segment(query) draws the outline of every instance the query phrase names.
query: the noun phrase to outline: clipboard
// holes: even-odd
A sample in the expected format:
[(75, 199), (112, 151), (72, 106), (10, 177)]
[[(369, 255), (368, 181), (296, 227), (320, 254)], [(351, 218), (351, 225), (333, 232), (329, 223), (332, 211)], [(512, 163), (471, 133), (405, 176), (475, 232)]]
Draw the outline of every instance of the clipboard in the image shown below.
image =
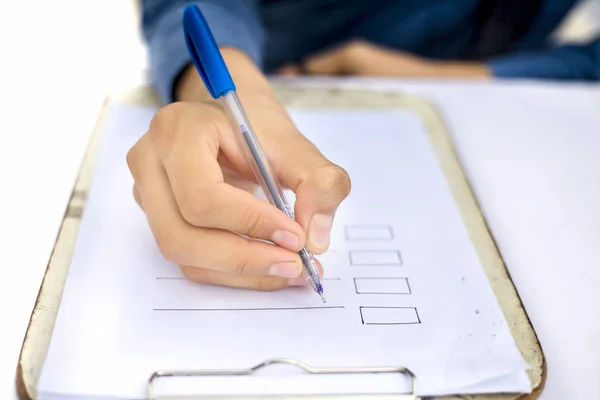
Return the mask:
[[(503, 394), (459, 395), (435, 397), (440, 400), (535, 400), (543, 390), (546, 378), (546, 363), (540, 343), (524, 308), (452, 147), (448, 132), (440, 116), (433, 105), (423, 98), (401, 94), (342, 89), (334, 87), (309, 88), (281, 85), (275, 85), (274, 89), (283, 104), (287, 107), (299, 108), (350, 109), (405, 109), (417, 114), (426, 128), (429, 140), (442, 168), (450, 190), (456, 202), (469, 235), (518, 348), (530, 368), (527, 373), (532, 385), (532, 392), (528, 394)], [(16, 381), (18, 396), (24, 400), (36, 399), (36, 386), (50, 342), (69, 268), (87, 192), (93, 173), (97, 148), (103, 131), (106, 112), (112, 101), (119, 101), (142, 106), (160, 106), (159, 100), (151, 86), (142, 86), (109, 98), (105, 101), (93, 133), (49, 262), (31, 317), (21, 351), (17, 368)], [(374, 368), (321, 368), (304, 364), (302, 360), (284, 359), (266, 360), (260, 364), (236, 370), (157, 371), (147, 378), (147, 400), (154, 399), (154, 385), (159, 380), (180, 376), (231, 376), (248, 375), (277, 364), (291, 365), (311, 374), (393, 373), (407, 375), (412, 381), (412, 393), (382, 396), (398, 399), (424, 399), (417, 396), (418, 377), (402, 366)], [(328, 395), (324, 396), (307, 396), (312, 399), (352, 398), (357, 399), (377, 399), (383, 395)], [(244, 399), (257, 399), (261, 396), (243, 396)], [(300, 398), (300, 396), (285, 396), (280, 398)]]

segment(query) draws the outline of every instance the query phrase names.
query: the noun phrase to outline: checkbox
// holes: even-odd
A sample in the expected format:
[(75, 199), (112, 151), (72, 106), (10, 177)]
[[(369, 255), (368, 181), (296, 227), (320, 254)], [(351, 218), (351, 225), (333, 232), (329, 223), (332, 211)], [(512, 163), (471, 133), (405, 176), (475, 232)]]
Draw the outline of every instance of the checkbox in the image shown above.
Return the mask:
[(357, 294), (411, 294), (411, 290), (407, 278), (400, 278), (392, 277), (394, 278), (378, 277), (374, 278), (366, 277), (361, 278), (354, 278), (355, 288)]
[(376, 307), (364, 306), (360, 308), (362, 323), (365, 325), (393, 325), (416, 324), (420, 324), (421, 322), (415, 307)]
[(346, 226), (345, 231), (347, 240), (390, 240), (394, 239), (393, 231), (391, 226), (383, 225), (354, 225), (352, 226)]
[(399, 250), (350, 250), (350, 264), (356, 266), (398, 266), (402, 265), (402, 259)]

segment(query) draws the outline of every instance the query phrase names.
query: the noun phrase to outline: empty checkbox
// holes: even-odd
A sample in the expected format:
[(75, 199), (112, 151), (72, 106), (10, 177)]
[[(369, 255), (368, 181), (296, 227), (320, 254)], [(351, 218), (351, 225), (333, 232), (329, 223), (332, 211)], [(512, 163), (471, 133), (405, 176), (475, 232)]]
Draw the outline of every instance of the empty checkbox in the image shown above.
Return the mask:
[(354, 226), (346, 226), (345, 233), (346, 231), (346, 240), (392, 240), (394, 237), (393, 231), (391, 226), (381, 225), (365, 225), (363, 226), (358, 225)]
[(402, 265), (402, 261), (400, 253), (398, 250), (350, 250), (350, 261), (351, 265), (360, 266), (397, 266)]
[(421, 322), (415, 307), (374, 307), (364, 306), (360, 308), (362, 323), (365, 325), (392, 325), (415, 324), (420, 324)]
[(410, 294), (411, 292), (407, 278), (388, 278), (382, 277), (372, 278), (354, 278), (355, 288), (357, 294)]

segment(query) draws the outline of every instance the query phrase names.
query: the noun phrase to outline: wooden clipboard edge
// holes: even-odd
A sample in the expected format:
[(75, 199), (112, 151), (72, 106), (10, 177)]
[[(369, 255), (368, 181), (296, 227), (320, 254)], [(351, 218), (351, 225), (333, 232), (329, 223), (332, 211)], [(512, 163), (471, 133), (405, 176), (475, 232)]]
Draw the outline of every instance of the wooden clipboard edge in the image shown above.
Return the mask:
[[(516, 344), (531, 368), (528, 372), (533, 388), (531, 393), (519, 395), (514, 399), (525, 400), (537, 399), (543, 390), (547, 375), (546, 361), (539, 340), (510, 275), (475, 196), (461, 166), (440, 115), (432, 105), (425, 100), (413, 97), (415, 109), (420, 109), (425, 117), (424, 122), (427, 126), (435, 149), (468, 231), (505, 317)], [(463, 396), (464, 399), (479, 400), (482, 396)], [(490, 400), (490, 396), (486, 396), (486, 400)], [(506, 303), (511, 300), (511, 304)]]
[(70, 265), (61, 261), (70, 260), (73, 252), (78, 229), (79, 229), (81, 213), (85, 202), (87, 183), (93, 174), (92, 166), (96, 160), (97, 150), (110, 102), (110, 96), (102, 104), (98, 118), (94, 127), (83, 158), (75, 184), (62, 221), (30, 319), (23, 342), (16, 371), (16, 386), (19, 399), (26, 400), (32, 400), (36, 398), (36, 384), (45, 358), (48, 350)]
[[(425, 99), (411, 96), (410, 102), (414, 102), (414, 110), (420, 110), (431, 139), (464, 222), (484, 268), (516, 344), (531, 368), (528, 372), (533, 388), (531, 393), (519, 395), (514, 399), (525, 400), (537, 399), (543, 390), (547, 375), (546, 361), (539, 340), (498, 248), (470, 185), (459, 162), (447, 131), (440, 115), (434, 107)], [(482, 396), (472, 396), (460, 396), (470, 400), (483, 400)], [(485, 400), (504, 397), (486, 395)]]
[[(527, 400), (537, 398), (543, 389), (546, 377), (546, 364), (540, 344), (494, 241), (456, 156), (441, 118), (431, 103), (421, 97), (381, 92), (336, 88), (303, 88), (281, 85), (273, 85), (277, 93), (286, 107), (343, 109), (360, 108), (406, 108), (412, 110), (422, 117), (439, 160), (468, 230), (517, 345), (526, 360), (532, 367), (528, 373), (533, 385), (532, 393), (521, 395), (510, 394), (488, 395), (463, 395), (436, 397), (441, 400), (459, 399), (472, 400)], [(100, 139), (108, 108), (112, 100), (143, 106), (158, 106), (158, 100), (153, 89), (148, 86), (141, 86), (118, 96), (107, 98), (101, 110), (64, 219), (35, 305), (23, 344), (17, 368), (16, 384), (19, 398), (28, 400), (37, 398), (35, 388), (49, 345), (70, 263), (58, 264), (56, 259), (70, 259), (75, 244), (72, 240), (65, 243), (64, 237), (74, 232), (70, 237), (75, 238), (80, 222), (80, 213), (85, 201), (86, 186), (94, 170), (88, 167), (94, 162), (97, 150), (96, 142)], [(49, 281), (55, 284), (56, 275), (61, 277), (62, 286), (49, 285)], [(507, 299), (507, 292), (511, 297)]]

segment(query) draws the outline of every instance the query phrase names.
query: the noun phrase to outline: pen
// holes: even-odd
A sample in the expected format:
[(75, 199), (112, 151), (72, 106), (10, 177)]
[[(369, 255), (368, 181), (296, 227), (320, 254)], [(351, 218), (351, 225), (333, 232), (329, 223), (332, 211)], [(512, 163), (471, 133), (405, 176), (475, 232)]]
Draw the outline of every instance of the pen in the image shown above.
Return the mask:
[[(190, 5), (185, 8), (183, 15), (183, 27), (187, 49), (196, 68), (205, 85), (213, 98), (221, 101), (229, 117), (238, 133), (238, 138), (255, 175), (270, 203), (275, 206), (291, 218), (295, 219), (293, 211), (282, 189), (272, 173), (260, 144), (247, 118), (236, 93), (236, 88), (208, 25), (198, 6)], [(303, 273), (312, 289), (319, 294), (322, 300), (326, 302), (319, 272), (313, 254), (304, 247), (298, 252), (303, 264)]]

